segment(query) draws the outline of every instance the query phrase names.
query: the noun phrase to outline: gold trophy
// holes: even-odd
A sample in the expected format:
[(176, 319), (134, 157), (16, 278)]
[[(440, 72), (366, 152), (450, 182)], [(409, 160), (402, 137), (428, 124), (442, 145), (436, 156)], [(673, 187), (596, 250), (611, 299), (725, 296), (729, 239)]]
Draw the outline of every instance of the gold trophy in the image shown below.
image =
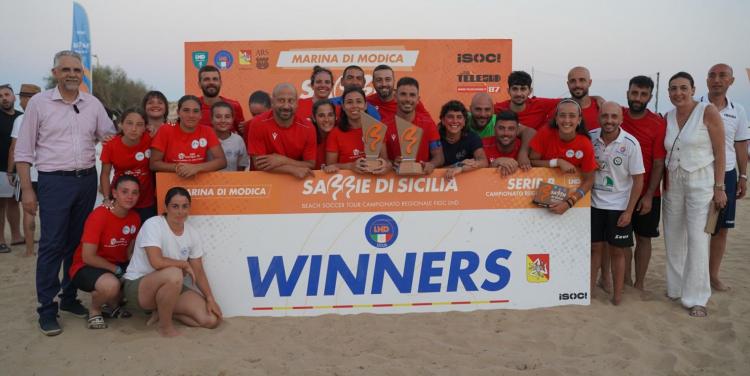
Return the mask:
[(379, 160), (384, 141), (386, 136), (387, 126), (366, 113), (362, 113), (362, 118), (363, 141), (366, 159), (366, 170), (370, 172), (379, 168), (383, 164), (383, 160)]
[(395, 118), (397, 127), (402, 159), (398, 167), (397, 174), (402, 175), (420, 175), (424, 174), (422, 165), (415, 160), (420, 146), (423, 130), (419, 127), (397, 116)]

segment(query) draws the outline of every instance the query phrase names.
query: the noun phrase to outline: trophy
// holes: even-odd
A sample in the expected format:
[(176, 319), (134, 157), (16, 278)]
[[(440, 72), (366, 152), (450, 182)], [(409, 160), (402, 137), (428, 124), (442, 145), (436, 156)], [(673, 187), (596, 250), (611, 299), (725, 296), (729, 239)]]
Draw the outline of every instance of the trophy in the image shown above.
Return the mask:
[(366, 160), (366, 170), (370, 172), (380, 167), (383, 162), (379, 160), (381, 150), (386, 136), (387, 126), (378, 121), (367, 113), (363, 113), (362, 116), (363, 141), (364, 145)]
[(415, 160), (420, 146), (423, 130), (419, 127), (397, 116), (395, 116), (402, 159), (397, 170), (397, 174), (402, 175), (420, 175), (424, 173), (422, 165)]

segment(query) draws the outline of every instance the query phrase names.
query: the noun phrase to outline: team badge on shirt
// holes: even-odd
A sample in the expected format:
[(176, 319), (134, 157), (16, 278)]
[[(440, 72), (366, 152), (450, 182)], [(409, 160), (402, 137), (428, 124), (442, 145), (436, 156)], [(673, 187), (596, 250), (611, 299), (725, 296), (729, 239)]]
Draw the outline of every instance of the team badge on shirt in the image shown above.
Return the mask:
[(575, 152), (575, 158), (578, 159), (582, 159), (583, 157), (583, 152), (580, 150), (579, 150)]
[(191, 143), (191, 147), (194, 149), (197, 149), (198, 148), (200, 144), (199, 140), (193, 140)]
[(384, 248), (388, 247), (394, 243), (398, 236), (398, 227), (395, 220), (391, 217), (382, 213), (371, 218), (367, 223), (365, 227), (365, 236), (368, 242), (375, 247), (380, 248)]
[(145, 153), (141, 152), (139, 152), (135, 154), (135, 158), (137, 161), (141, 161), (144, 160), (145, 156)]
[(571, 158), (573, 158), (575, 154), (575, 151), (571, 149), (567, 149), (565, 153), (566, 157)]
[(205, 138), (201, 138), (200, 137), (199, 142), (200, 147), (206, 147), (207, 145), (207, 140)]
[(544, 283), (549, 281), (550, 277), (550, 271), (549, 254), (528, 254), (526, 260), (526, 271), (527, 281), (533, 283)]

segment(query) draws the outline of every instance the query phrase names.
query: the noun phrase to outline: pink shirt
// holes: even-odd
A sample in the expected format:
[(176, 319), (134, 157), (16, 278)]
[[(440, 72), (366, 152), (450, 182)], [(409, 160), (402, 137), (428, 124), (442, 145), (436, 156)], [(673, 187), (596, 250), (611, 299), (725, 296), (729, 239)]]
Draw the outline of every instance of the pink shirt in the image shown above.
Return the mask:
[(68, 171), (86, 169), (95, 166), (95, 144), (105, 136), (115, 133), (115, 129), (102, 104), (93, 96), (81, 91), (72, 104), (64, 102), (57, 87), (38, 94), (30, 99), (19, 134), (14, 155), (16, 162), (25, 162), (36, 165), (39, 171), (48, 172), (60, 170)]

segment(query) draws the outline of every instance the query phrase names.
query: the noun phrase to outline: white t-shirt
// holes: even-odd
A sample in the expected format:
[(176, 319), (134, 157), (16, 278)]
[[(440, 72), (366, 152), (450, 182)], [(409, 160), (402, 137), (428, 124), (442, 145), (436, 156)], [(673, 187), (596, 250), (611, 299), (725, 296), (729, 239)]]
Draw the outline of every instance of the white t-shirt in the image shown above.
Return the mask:
[(634, 136), (621, 129), (617, 138), (606, 146), (601, 137), (601, 127), (589, 132), (591, 136), (598, 168), (595, 173), (595, 181), (592, 190), (592, 207), (607, 210), (626, 210), (633, 183), (632, 175), (637, 175), (645, 173), (640, 145)]
[[(735, 142), (750, 140), (750, 125), (744, 108), (739, 104), (734, 103), (727, 98), (727, 105), (720, 112), (724, 124), (725, 136), (725, 140), (726, 162), (725, 171), (730, 171), (735, 169), (737, 162), (736, 157)], [(705, 103), (709, 103), (708, 96), (701, 96), (700, 101)]]
[(238, 171), (238, 166), (246, 167), (249, 166), (249, 160), (246, 146), (241, 136), (235, 133), (231, 133), (230, 137), (220, 141), (227, 161), (227, 167), (221, 171)]
[[(15, 119), (13, 124), (13, 128), (10, 135), (12, 138), (17, 139), (23, 119), (24, 115), (22, 114)], [(30, 176), (32, 182), (38, 182), (38, 172), (36, 168), (32, 165), (30, 169)]]
[(150, 273), (156, 271), (149, 262), (148, 257), (145, 251), (145, 247), (157, 247), (161, 249), (162, 256), (171, 259), (185, 261), (189, 258), (195, 259), (203, 256), (202, 241), (198, 232), (189, 223), (185, 222), (183, 234), (179, 236), (175, 235), (169, 227), (164, 216), (160, 215), (148, 219), (143, 225), (136, 238), (133, 254), (126, 272), (124, 278), (130, 280), (135, 280)]

